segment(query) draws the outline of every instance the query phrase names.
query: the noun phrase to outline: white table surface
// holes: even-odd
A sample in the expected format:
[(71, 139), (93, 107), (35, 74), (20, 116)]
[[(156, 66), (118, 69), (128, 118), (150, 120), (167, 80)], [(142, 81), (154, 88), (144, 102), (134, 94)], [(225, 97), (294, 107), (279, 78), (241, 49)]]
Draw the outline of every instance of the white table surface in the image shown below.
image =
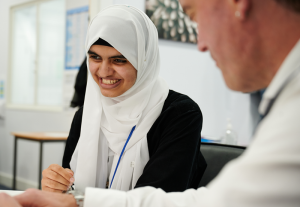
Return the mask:
[(0, 190), (0, 193), (4, 192), (5, 193), (11, 196), (15, 196), (20, 194), (24, 192), (25, 191), (21, 191), (7, 190)]

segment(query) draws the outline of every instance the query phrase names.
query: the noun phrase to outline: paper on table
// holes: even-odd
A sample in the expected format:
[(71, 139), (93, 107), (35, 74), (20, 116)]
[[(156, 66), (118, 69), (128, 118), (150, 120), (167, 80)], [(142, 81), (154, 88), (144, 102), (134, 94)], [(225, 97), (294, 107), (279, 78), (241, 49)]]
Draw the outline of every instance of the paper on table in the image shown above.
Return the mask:
[(2, 193), (2, 192), (7, 194), (11, 196), (15, 196), (20, 194), (24, 192), (25, 191), (21, 191), (7, 190), (0, 190), (0, 193)]

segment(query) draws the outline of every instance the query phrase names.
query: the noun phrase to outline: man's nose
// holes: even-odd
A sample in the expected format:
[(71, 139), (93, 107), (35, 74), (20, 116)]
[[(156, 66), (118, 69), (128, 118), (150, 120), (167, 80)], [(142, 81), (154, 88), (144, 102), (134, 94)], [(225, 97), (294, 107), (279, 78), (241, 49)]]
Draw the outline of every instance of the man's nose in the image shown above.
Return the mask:
[(198, 49), (199, 51), (204, 52), (208, 51), (208, 47), (207, 46), (204, 42), (204, 41), (198, 38), (198, 43), (197, 41)]
[(201, 32), (201, 30), (199, 26), (199, 23), (197, 28), (198, 32), (197, 39), (198, 50), (202, 52), (204, 52), (208, 51), (208, 46), (206, 44), (202, 35), (203, 35)]

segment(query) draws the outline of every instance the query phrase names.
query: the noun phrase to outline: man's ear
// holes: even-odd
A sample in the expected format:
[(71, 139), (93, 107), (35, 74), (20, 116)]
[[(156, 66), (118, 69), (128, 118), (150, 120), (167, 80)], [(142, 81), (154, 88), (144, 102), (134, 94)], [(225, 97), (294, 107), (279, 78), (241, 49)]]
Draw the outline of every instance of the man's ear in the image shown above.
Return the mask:
[(235, 10), (235, 14), (234, 15), (241, 20), (245, 20), (247, 17), (250, 11), (252, 3), (252, 0), (228, 0), (231, 1), (232, 5), (233, 6)]

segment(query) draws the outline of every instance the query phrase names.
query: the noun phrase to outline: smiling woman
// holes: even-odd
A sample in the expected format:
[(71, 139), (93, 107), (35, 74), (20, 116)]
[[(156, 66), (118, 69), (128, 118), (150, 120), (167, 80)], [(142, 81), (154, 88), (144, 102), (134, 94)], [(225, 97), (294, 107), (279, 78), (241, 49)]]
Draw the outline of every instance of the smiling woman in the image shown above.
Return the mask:
[(116, 97), (122, 94), (133, 86), (136, 80), (137, 76), (137, 71), (129, 61), (119, 52), (107, 43), (105, 40), (100, 39), (92, 45), (88, 52), (89, 56), (89, 67), (94, 80), (99, 85), (102, 95), (108, 97)]
[(89, 73), (84, 106), (75, 114), (66, 146), (63, 161), (63, 167), (56, 165), (52, 165), (43, 172), (42, 190), (61, 192), (66, 191), (74, 181), (76, 189), (83, 190), (87, 187), (109, 188), (127, 191), (136, 187), (151, 186), (160, 188), (168, 192), (175, 191), (183, 191), (189, 188), (197, 188), (206, 167), (206, 163), (200, 151), (202, 120), (202, 114), (197, 104), (187, 96), (171, 90), (163, 79), (159, 77), (160, 67), (160, 61), (157, 30), (149, 18), (142, 12), (135, 8), (122, 5), (109, 7), (100, 12), (92, 21), (89, 27), (86, 43), (87, 63)]

